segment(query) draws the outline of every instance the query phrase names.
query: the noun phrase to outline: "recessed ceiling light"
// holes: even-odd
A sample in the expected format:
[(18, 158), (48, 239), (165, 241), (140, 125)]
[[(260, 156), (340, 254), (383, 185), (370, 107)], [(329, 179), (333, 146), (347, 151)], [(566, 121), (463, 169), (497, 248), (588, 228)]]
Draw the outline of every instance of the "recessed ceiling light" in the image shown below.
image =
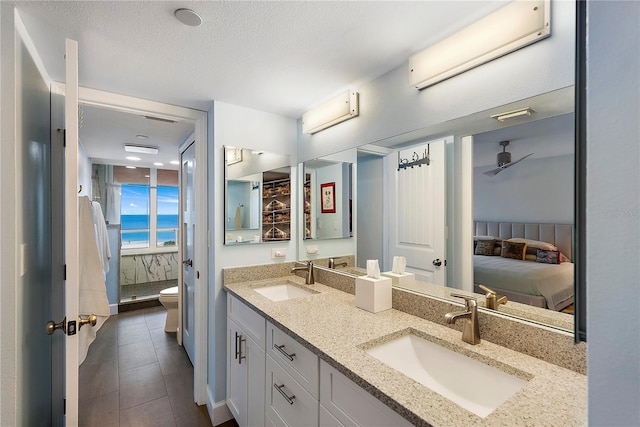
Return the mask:
[(127, 156), (126, 159), (132, 161), (140, 161), (141, 159), (141, 158), (133, 156)]
[(178, 160), (171, 160), (170, 163), (174, 165), (178, 165), (180, 164)]
[(134, 166), (126, 166), (127, 169), (136, 169), (136, 167)]
[(137, 145), (129, 144), (125, 144), (124, 147), (125, 151), (130, 152), (149, 154), (157, 154), (158, 152), (158, 148), (156, 147)]
[(137, 137), (136, 138), (140, 139), (144, 139), (145, 140), (149, 138), (147, 135), (139, 134), (135, 136)]
[(165, 165), (161, 162), (154, 162), (153, 164), (156, 166), (162, 166)]
[(202, 24), (202, 19), (197, 13), (190, 9), (184, 8), (180, 8), (174, 11), (174, 16), (182, 23), (188, 26), (198, 26)]

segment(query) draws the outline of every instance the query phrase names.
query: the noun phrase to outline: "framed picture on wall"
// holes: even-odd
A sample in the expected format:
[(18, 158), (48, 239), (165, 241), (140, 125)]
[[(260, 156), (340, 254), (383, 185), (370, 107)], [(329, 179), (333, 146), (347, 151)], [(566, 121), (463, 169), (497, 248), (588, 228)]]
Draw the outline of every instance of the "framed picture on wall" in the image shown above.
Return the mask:
[(336, 213), (335, 202), (335, 182), (321, 184), (321, 213)]

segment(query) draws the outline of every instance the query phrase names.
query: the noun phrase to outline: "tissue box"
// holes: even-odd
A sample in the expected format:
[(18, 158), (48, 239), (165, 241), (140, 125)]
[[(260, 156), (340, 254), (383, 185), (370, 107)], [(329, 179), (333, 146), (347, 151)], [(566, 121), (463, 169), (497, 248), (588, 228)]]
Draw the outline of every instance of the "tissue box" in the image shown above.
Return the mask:
[(392, 307), (392, 279), (381, 277), (380, 279), (376, 279), (365, 276), (356, 278), (356, 284), (355, 301), (357, 307), (375, 313), (393, 308)]
[(390, 271), (388, 272), (384, 272), (380, 274), (385, 277), (391, 278), (393, 286), (409, 286), (415, 283), (415, 273), (406, 273), (401, 274), (394, 273)]

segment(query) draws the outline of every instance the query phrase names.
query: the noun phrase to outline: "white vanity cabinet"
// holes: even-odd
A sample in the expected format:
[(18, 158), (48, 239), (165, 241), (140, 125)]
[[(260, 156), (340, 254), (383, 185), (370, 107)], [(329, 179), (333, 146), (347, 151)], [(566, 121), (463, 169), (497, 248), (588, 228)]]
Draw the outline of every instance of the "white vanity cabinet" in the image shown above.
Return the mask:
[(313, 353), (290, 336), (268, 322), (267, 327), (267, 358), (266, 365), (267, 369), (265, 390), (266, 400), (266, 412), (267, 426), (289, 426), (293, 427), (318, 426), (319, 392), (319, 357)]
[(413, 425), (352, 381), (322, 360), (320, 366), (320, 399), (319, 422), (320, 427), (353, 426), (373, 427), (378, 426), (390, 427), (395, 426), (409, 426)]
[(265, 396), (264, 392), (265, 374), (265, 319), (233, 296), (229, 295), (227, 299), (227, 346), (228, 350), (227, 359), (227, 405), (240, 427), (253, 426), (263, 426), (265, 422)]

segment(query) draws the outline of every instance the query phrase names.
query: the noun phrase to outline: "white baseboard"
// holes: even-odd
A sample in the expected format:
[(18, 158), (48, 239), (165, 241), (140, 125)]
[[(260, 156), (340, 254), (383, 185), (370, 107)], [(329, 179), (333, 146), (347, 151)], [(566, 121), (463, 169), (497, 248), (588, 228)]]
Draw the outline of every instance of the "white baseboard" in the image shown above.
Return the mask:
[(110, 304), (109, 307), (110, 311), (110, 315), (114, 315), (118, 314), (118, 304)]
[(214, 402), (213, 394), (208, 384), (206, 389), (207, 393), (207, 407), (211, 421), (213, 426), (217, 426), (233, 418), (231, 413), (226, 404), (226, 400), (221, 402)]

